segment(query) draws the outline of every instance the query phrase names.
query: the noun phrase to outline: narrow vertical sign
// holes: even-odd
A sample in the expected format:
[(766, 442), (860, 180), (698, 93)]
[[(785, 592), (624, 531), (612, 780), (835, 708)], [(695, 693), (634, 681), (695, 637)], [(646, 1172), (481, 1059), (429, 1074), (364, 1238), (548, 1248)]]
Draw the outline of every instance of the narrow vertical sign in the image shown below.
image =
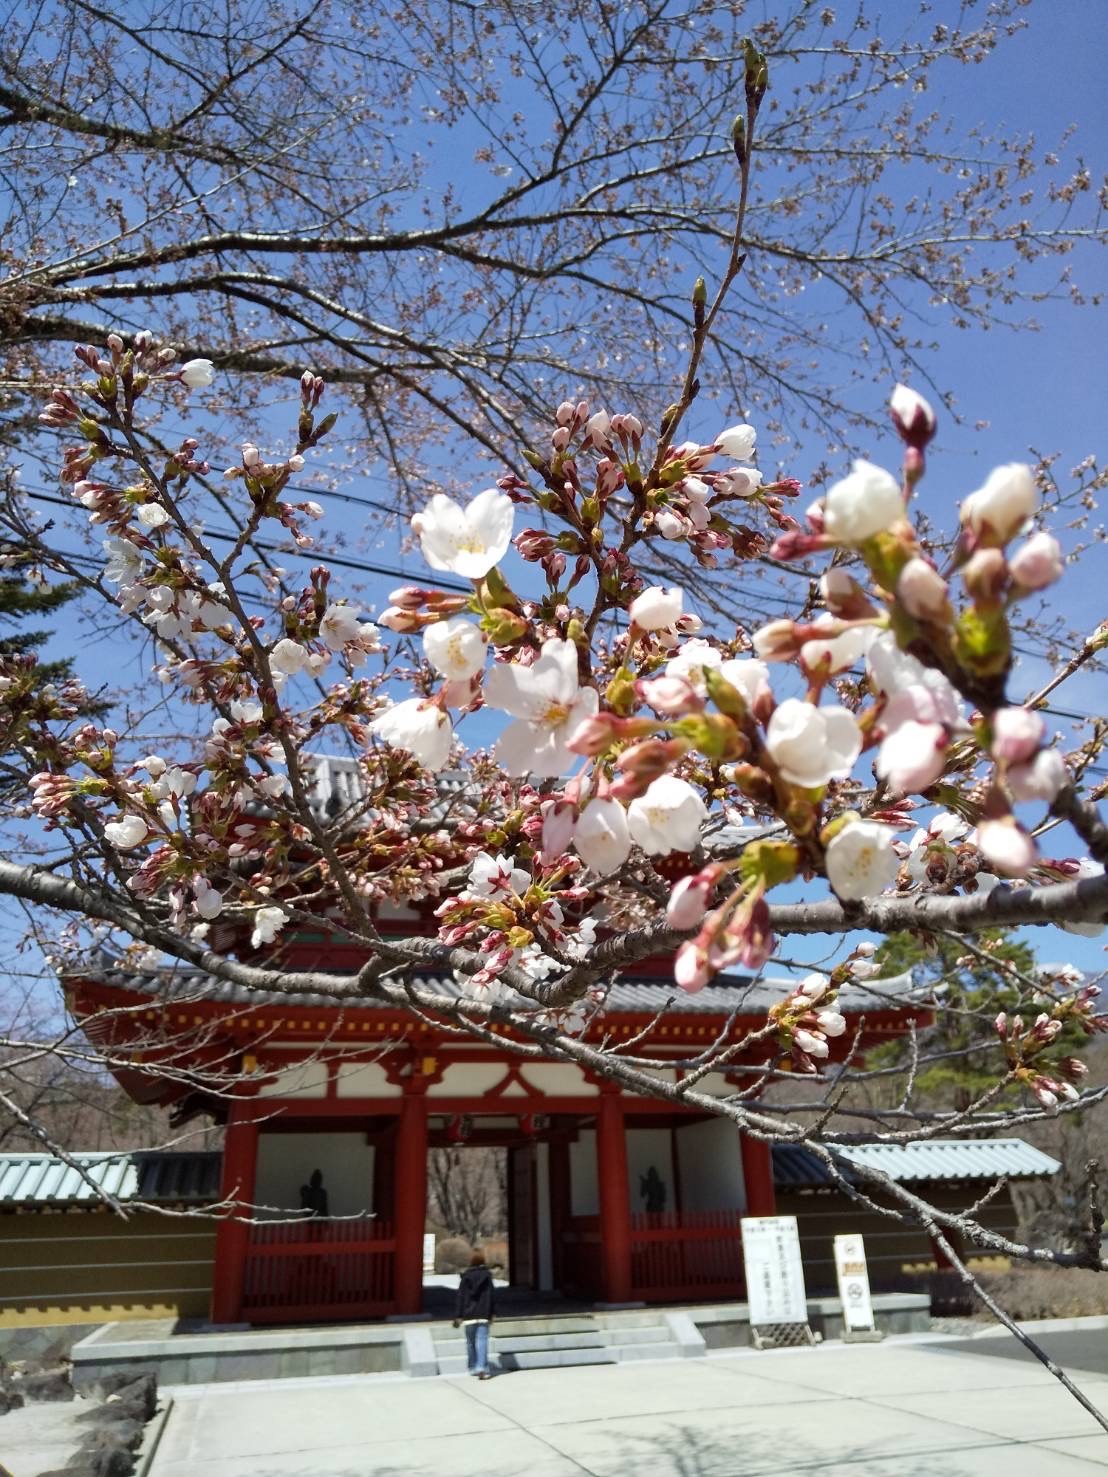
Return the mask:
[(435, 1267), (436, 1245), (436, 1236), (434, 1232), (424, 1233), (423, 1242), (423, 1272), (425, 1276), (434, 1273)]
[(842, 1305), (844, 1325), (847, 1331), (867, 1331), (875, 1328), (863, 1238), (860, 1234), (841, 1234), (834, 1237), (834, 1252), (839, 1292)]
[(744, 1217), (741, 1223), (750, 1323), (756, 1327), (778, 1324), (807, 1324), (808, 1313), (796, 1217), (792, 1216)]

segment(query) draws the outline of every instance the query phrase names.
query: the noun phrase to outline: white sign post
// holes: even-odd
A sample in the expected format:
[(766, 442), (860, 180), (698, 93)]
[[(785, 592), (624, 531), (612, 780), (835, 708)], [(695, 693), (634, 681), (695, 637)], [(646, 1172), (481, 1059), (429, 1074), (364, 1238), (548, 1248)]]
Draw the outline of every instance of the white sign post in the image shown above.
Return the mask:
[(753, 1342), (759, 1348), (779, 1343), (814, 1342), (808, 1323), (807, 1303), (796, 1216), (744, 1217), (741, 1222), (747, 1293)]
[(423, 1235), (423, 1272), (424, 1276), (434, 1274), (435, 1267), (436, 1237), (434, 1232), (428, 1232)]
[(841, 1234), (834, 1237), (834, 1253), (838, 1285), (842, 1308), (844, 1339), (878, 1337), (875, 1327), (863, 1238), (860, 1234)]

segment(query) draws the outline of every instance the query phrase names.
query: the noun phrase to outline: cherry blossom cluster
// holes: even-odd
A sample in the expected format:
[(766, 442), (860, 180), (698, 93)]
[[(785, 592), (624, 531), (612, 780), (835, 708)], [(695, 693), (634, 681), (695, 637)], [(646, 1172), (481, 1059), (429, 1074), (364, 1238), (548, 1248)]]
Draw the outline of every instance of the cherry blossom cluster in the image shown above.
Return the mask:
[[(78, 826), (101, 846), (134, 894), (164, 902), (178, 924), (245, 918), (254, 950), (272, 946), (297, 912), (293, 859), (316, 846), (300, 756), (343, 737), (361, 752), (366, 799), (358, 827), (342, 831), (342, 858), (361, 897), (435, 897), (440, 940), (475, 955), (477, 984), (571, 972), (593, 945), (614, 892), (628, 880), (679, 938), (674, 978), (691, 992), (732, 967), (759, 970), (774, 954), (771, 894), (822, 878), (848, 911), (888, 892), (956, 892), (1088, 876), (1095, 862), (1041, 856), (1019, 805), (1051, 806), (1072, 779), (1038, 712), (1008, 699), (1012, 607), (1061, 576), (1063, 561), (1054, 537), (1035, 525), (1040, 493), (1029, 467), (1001, 466), (963, 500), (955, 549), (941, 569), (912, 520), (937, 419), (924, 398), (898, 385), (890, 408), (902, 455), (900, 476), (860, 460), (797, 520), (787, 510), (801, 484), (760, 472), (754, 427), (736, 423), (706, 442), (675, 441), (668, 411), (656, 433), (639, 417), (565, 401), (541, 446), (525, 449), (518, 469), (464, 503), (436, 493), (411, 521), (428, 568), (470, 582), (468, 594), (413, 585), (396, 590), (374, 624), (341, 595), (322, 560), (299, 589), (277, 588), (264, 615), (246, 615), (238, 579), (255, 531), (274, 521), (303, 548), (321, 508), (285, 494), (335, 420), (318, 414), (324, 383), (306, 371), (290, 450), (277, 454), (247, 442), (225, 478), (242, 504), (241, 537), (230, 558), (213, 556), (187, 502), (210, 467), (196, 437), (154, 457), (137, 434), (139, 401), (159, 385), (184, 392), (211, 383), (212, 366), (196, 360), (179, 367), (149, 334), (77, 353), (93, 379), (52, 395), (43, 419), (81, 438), (65, 451), (63, 479), (104, 538), (104, 579), (117, 587), (119, 608), (154, 633), (162, 681), (214, 715), (200, 752), (176, 763), (169, 755), (121, 755), (119, 736), (90, 724), (59, 738), (65, 694), (37, 714), (42, 769), (32, 783), (32, 805), (48, 824)], [(680, 585), (650, 582), (655, 559), (677, 553), (701, 566), (757, 556), (771, 543), (778, 560), (832, 556), (818, 580), (819, 609), (801, 619), (710, 629)], [(827, 980), (812, 976), (770, 1014), (781, 1044), (802, 1070), (813, 1070), (842, 1031), (835, 990), (872, 967), (858, 951)], [(451, 766), (469, 770), (486, 799), (452, 829), (433, 824), (434, 776)], [(491, 752), (465, 753), (462, 725), (478, 712), (496, 717)], [(0, 699), (8, 723), (28, 694), (6, 667)], [(438, 895), (435, 877), (462, 864), (469, 880)], [(1013, 1026), (1006, 1041), (1039, 1041)], [(937, 812), (916, 827), (917, 807)], [(339, 681), (320, 683), (337, 661)]]

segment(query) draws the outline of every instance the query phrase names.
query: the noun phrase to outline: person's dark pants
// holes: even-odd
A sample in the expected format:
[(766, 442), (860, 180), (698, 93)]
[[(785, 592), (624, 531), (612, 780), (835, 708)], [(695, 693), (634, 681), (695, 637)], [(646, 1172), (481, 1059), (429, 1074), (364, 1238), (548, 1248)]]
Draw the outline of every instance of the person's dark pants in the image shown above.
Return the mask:
[(488, 1373), (488, 1353), (489, 1327), (488, 1323), (466, 1323), (465, 1328), (468, 1372), (477, 1374)]

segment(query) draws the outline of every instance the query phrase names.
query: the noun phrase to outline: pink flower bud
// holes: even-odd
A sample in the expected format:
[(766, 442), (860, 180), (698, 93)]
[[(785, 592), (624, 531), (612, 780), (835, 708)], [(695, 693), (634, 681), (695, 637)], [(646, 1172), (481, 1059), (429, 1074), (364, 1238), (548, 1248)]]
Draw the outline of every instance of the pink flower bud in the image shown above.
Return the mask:
[(567, 742), (567, 746), (572, 752), (589, 757), (594, 757), (603, 752), (619, 736), (621, 721), (616, 715), (604, 711), (586, 719), (576, 728)]
[(804, 1029), (798, 1029), (794, 1035), (794, 1043), (800, 1050), (813, 1057), (823, 1059), (829, 1057), (829, 1045), (822, 1035), (816, 1035)]
[(1015, 764), (1023, 764), (1032, 759), (1042, 743), (1045, 730), (1044, 722), (1040, 715), (1022, 707), (1008, 707), (997, 710), (992, 717), (993, 738), (990, 750), (994, 759)]
[(696, 875), (680, 879), (673, 888), (666, 909), (667, 922), (674, 929), (683, 930), (698, 926), (706, 915), (708, 902), (715, 883), (714, 869), (706, 869)]
[(1009, 767), (1006, 777), (1013, 799), (1017, 801), (1041, 801), (1050, 805), (1070, 779), (1069, 772), (1061, 755), (1055, 749), (1045, 749), (1039, 751), (1029, 762)]
[(893, 423), (902, 439), (909, 447), (919, 451), (924, 450), (934, 436), (936, 429), (936, 416), (929, 402), (917, 392), (902, 384), (897, 384), (890, 400), (890, 409)]
[(977, 846), (993, 871), (1005, 876), (1023, 876), (1030, 870), (1037, 857), (1035, 842), (1025, 829), (1010, 817), (983, 821), (977, 830)]
[(243, 465), (247, 468), (252, 468), (258, 465), (261, 461), (261, 455), (258, 448), (248, 443), (243, 445), (242, 450), (242, 459)]
[(697, 993), (706, 986), (712, 976), (706, 951), (698, 938), (687, 941), (680, 946), (674, 959), (674, 978), (679, 987), (688, 993)]
[(541, 806), (541, 814), (543, 819), (542, 832), (542, 849), (545, 856), (552, 858), (564, 854), (568, 849), (572, 841), (575, 827), (576, 815), (575, 807), (562, 798), (555, 798), (544, 801)]
[(926, 560), (917, 556), (906, 563), (897, 581), (896, 594), (907, 613), (920, 620), (937, 621), (946, 619), (950, 613), (946, 582), (934, 567)]
[(669, 716), (701, 711), (704, 707), (704, 701), (684, 678), (677, 676), (661, 676), (636, 682), (635, 687), (637, 695), (660, 715)]
[(1009, 562), (1009, 568), (1013, 581), (1024, 590), (1033, 591), (1045, 588), (1060, 577), (1064, 567), (1060, 545), (1054, 537), (1045, 532), (1038, 532), (1032, 536), (1014, 552)]
[(997, 601), (1005, 586), (1009, 575), (1007, 563), (1000, 549), (986, 548), (977, 551), (967, 562), (962, 570), (962, 579), (967, 592), (975, 602), (988, 604)]

